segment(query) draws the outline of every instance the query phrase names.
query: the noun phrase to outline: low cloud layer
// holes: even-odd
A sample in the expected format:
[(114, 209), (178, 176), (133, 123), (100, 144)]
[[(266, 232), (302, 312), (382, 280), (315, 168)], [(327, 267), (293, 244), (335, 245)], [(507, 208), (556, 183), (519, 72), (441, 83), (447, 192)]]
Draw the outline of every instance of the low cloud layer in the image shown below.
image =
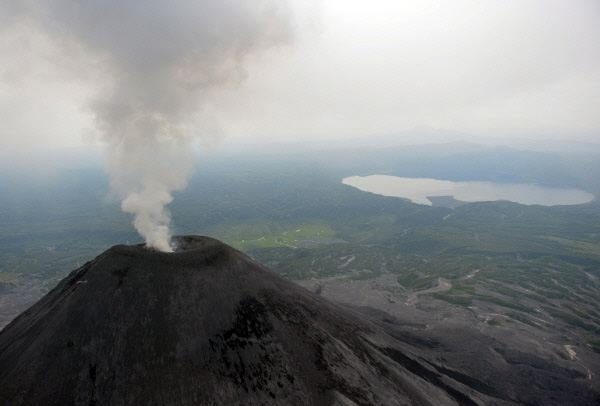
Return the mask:
[[(600, 3), (596, 0), (447, 1), (433, 0), (398, 1), (378, 0), (329, 0), (322, 3), (319, 34), (304, 34), (290, 56), (250, 71), (251, 79), (226, 100), (222, 121), (227, 133), (269, 137), (306, 138), (334, 140), (376, 134), (396, 134), (422, 125), (472, 134), (474, 140), (490, 137), (571, 137), (588, 135), (600, 140), (600, 117), (596, 108), (600, 102)], [(244, 103), (249, 99), (256, 100), (251, 104)]]

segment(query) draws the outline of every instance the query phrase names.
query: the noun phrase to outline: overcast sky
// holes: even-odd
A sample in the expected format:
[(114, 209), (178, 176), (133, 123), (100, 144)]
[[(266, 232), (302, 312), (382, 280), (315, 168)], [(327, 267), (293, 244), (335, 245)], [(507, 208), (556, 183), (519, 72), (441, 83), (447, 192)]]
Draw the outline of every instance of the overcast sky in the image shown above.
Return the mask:
[[(468, 133), (476, 137), (586, 137), (600, 142), (600, 2), (596, 0), (435, 1), (327, 0), (321, 2), (296, 0), (293, 4), (294, 40), (251, 58), (246, 65), (245, 79), (218, 91), (207, 102), (202, 121), (196, 122), (202, 133), (217, 133), (232, 140), (287, 141), (342, 139), (368, 135), (401, 133), (414, 127), (427, 126)], [(0, 22), (5, 28), (0, 31), (0, 149), (5, 151), (35, 147), (41, 148), (77, 146), (95, 139), (96, 131), (89, 103), (102, 84), (94, 70), (94, 63), (73, 63), (86, 52), (73, 49), (36, 28), (23, 16), (15, 18), (10, 8), (0, 9)]]

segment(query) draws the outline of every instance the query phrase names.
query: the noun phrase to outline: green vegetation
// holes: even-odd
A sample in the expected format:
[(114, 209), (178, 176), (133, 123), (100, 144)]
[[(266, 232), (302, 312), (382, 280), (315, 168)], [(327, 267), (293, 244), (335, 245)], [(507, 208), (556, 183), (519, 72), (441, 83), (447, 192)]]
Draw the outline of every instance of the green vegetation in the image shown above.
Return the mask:
[[(561, 323), (589, 334), (599, 334), (600, 321), (600, 204), (557, 207), (526, 206), (504, 202), (467, 204), (454, 209), (416, 205), (404, 200), (365, 193), (341, 184), (340, 179), (350, 173), (320, 164), (292, 163), (238, 164), (250, 170), (224, 165), (207, 165), (199, 170), (188, 190), (177, 197), (171, 207), (176, 234), (208, 234), (225, 241), (290, 279), (342, 277), (361, 281), (390, 273), (405, 291), (417, 292), (432, 288), (441, 277), (452, 286), (442, 291), (434, 289), (425, 295), (455, 306), (492, 308), (513, 320), (532, 326), (545, 327), (550, 323)], [(140, 242), (130, 225), (131, 219), (120, 211), (116, 203), (106, 203), (106, 182), (86, 174), (67, 189), (33, 188), (3, 184), (8, 193), (0, 195), (0, 285), (22, 280), (33, 281), (47, 290), (67, 273), (114, 244)]]
[(598, 353), (600, 353), (600, 338), (594, 337), (588, 337), (586, 341), (588, 345), (592, 348), (592, 350)]
[[(246, 250), (270, 248), (280, 247), (297, 248), (301, 246), (318, 244), (322, 241), (326, 241), (334, 237), (335, 233), (330, 227), (320, 224), (299, 224), (292, 229), (281, 232), (277, 232), (271, 228), (264, 229), (255, 225), (236, 226), (231, 230), (224, 230), (222, 238), (227, 241), (234, 247), (241, 250)], [(242, 235), (247, 237), (236, 240), (228, 238), (232, 231), (237, 235)], [(257, 230), (263, 229), (263, 232), (257, 235)]]
[(491, 326), (500, 326), (504, 324), (500, 319), (493, 318), (488, 320), (487, 319), (486, 323)]

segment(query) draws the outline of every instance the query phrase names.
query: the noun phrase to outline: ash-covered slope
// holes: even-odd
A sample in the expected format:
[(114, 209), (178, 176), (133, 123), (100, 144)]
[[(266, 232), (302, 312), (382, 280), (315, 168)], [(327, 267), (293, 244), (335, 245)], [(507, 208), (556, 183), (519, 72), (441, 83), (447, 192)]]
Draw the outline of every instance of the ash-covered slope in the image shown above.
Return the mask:
[[(180, 250), (172, 254), (154, 252), (139, 246), (116, 246), (71, 274), (39, 302), (16, 319), (0, 333), (0, 405), (276, 405), (391, 405), (512, 404), (507, 397), (488, 388), (473, 377), (465, 377), (448, 367), (441, 368), (419, 356), (417, 347), (409, 345), (381, 324), (373, 323), (369, 317), (329, 302), (282, 278), (230, 247), (207, 237), (181, 237)], [(584, 404), (592, 399), (583, 395), (579, 400)]]

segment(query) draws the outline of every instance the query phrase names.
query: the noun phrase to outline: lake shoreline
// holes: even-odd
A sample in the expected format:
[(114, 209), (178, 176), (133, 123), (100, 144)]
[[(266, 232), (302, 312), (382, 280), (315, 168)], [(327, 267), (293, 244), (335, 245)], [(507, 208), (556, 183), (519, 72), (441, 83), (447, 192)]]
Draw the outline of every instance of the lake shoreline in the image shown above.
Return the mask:
[(531, 183), (505, 183), (486, 181), (455, 181), (427, 178), (408, 178), (389, 175), (379, 175), (375, 174), (366, 176), (351, 176), (342, 179), (342, 183), (360, 190), (380, 195), (407, 199), (414, 203), (432, 206), (455, 208), (468, 203), (495, 201), (507, 201), (527, 205), (555, 206), (560, 205), (575, 205), (589, 203), (596, 199), (593, 194), (579, 189), (550, 187)]

